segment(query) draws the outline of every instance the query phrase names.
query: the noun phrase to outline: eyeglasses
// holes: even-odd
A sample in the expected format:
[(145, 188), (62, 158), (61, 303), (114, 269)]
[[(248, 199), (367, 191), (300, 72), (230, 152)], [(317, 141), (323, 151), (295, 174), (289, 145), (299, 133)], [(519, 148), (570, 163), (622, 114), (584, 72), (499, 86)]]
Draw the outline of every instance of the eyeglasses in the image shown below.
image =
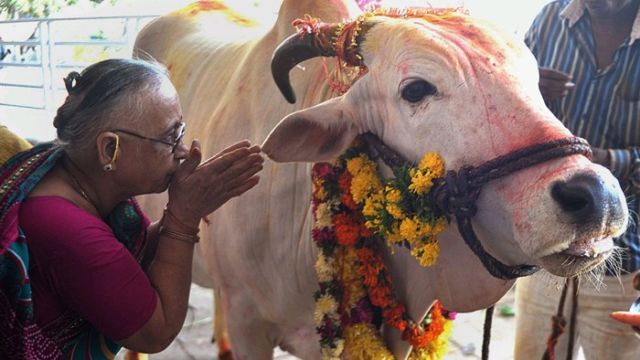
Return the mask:
[(171, 153), (175, 153), (176, 148), (180, 143), (185, 134), (186, 124), (187, 123), (181, 122), (176, 125), (174, 132), (172, 136), (172, 140), (163, 139), (144, 136), (128, 130), (122, 129), (116, 129), (110, 130), (113, 132), (117, 132), (133, 136), (142, 139), (160, 143), (171, 146)]

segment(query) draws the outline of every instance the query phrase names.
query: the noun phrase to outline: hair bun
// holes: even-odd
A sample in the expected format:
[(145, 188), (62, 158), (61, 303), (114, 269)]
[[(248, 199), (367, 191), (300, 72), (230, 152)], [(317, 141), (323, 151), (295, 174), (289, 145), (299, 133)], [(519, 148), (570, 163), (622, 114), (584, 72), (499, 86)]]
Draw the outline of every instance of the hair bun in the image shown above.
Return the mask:
[(77, 87), (78, 82), (81, 78), (81, 74), (75, 71), (72, 71), (63, 79), (65, 84), (66, 89), (69, 94), (71, 94), (75, 87)]

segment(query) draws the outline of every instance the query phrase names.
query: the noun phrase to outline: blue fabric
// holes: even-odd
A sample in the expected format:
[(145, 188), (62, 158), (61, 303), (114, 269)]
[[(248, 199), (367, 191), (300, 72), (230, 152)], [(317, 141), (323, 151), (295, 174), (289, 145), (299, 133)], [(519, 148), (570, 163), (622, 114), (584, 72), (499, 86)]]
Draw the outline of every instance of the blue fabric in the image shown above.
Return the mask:
[(594, 147), (608, 149), (612, 157), (610, 169), (619, 180), (625, 190), (632, 217), (630, 226), (623, 236), (615, 240), (616, 244), (628, 250), (622, 260), (623, 272), (631, 272), (640, 269), (640, 239), (637, 225), (637, 215), (640, 210), (638, 195), (640, 191), (640, 136), (640, 40), (627, 38), (616, 50), (612, 64), (604, 69), (598, 69), (596, 61), (595, 41), (591, 31), (590, 18), (586, 11), (572, 26), (568, 19), (561, 16), (562, 11), (568, 6), (570, 0), (557, 0), (547, 5), (536, 18), (525, 37), (525, 42), (532, 51), (540, 66), (571, 74), (576, 87), (570, 91), (568, 96), (550, 101), (546, 104), (554, 114), (577, 136), (584, 138)]

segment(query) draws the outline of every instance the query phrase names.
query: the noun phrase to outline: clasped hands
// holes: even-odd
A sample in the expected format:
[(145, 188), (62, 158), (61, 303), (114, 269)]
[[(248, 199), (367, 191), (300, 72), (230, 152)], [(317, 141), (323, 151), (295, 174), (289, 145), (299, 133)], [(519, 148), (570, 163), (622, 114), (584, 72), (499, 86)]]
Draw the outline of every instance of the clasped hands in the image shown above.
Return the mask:
[(192, 144), (187, 157), (173, 176), (168, 188), (169, 200), (167, 208), (179, 221), (188, 227), (197, 228), (201, 219), (213, 212), (229, 200), (244, 193), (260, 182), (257, 173), (263, 168), (263, 158), (260, 153), (262, 149), (257, 145), (253, 145), (248, 141), (242, 141), (230, 146), (201, 163), (202, 159), (202, 153), (200, 144), (198, 140), (194, 140)]

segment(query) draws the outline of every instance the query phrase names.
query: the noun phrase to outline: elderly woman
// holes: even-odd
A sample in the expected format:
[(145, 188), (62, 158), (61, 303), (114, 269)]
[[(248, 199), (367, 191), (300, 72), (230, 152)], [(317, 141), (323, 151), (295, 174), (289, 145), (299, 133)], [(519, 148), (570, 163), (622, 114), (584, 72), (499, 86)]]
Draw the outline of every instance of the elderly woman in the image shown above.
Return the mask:
[[(85, 69), (81, 74), (71, 73), (65, 80), (68, 96), (55, 117), (57, 142), (38, 146), (12, 157), (0, 170), (0, 355), (9, 358), (112, 358), (121, 346), (142, 352), (157, 352), (168, 346), (181, 329), (187, 310), (194, 245), (198, 242), (199, 221), (232, 198), (245, 192), (257, 184), (263, 160), (258, 147), (246, 142), (237, 143), (202, 163), (199, 141), (194, 140), (189, 148), (182, 143), (185, 127), (178, 96), (163, 68), (142, 61), (113, 59), (100, 62)], [(161, 192), (168, 189), (169, 200), (161, 220), (151, 224), (138, 207), (134, 195)]]

